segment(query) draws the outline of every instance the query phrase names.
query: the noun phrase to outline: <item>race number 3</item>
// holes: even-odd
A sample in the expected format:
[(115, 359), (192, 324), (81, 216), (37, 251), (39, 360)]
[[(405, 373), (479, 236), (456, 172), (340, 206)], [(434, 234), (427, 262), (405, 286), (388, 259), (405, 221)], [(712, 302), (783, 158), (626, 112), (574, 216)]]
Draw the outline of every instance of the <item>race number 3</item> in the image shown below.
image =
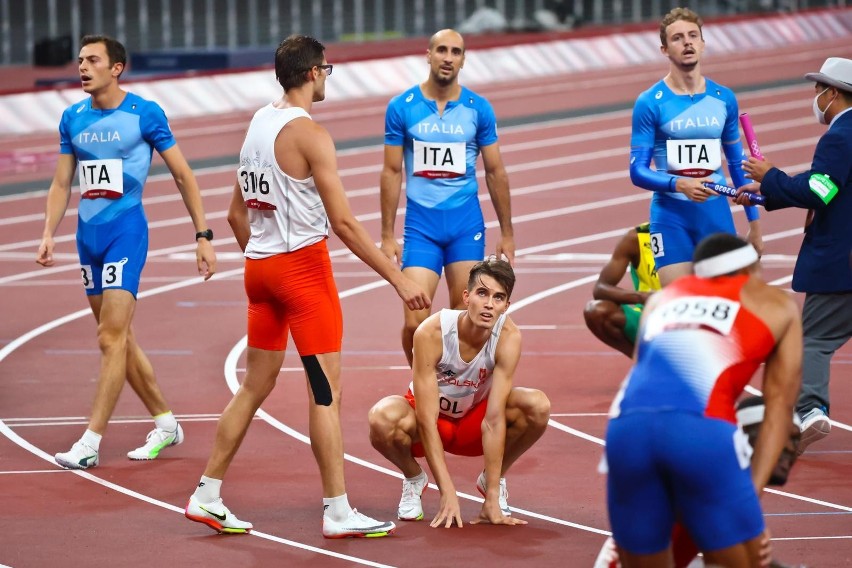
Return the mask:
[(238, 170), (238, 180), (242, 190), (243, 198), (248, 208), (263, 210), (276, 210), (271, 193), (271, 184), (273, 176), (271, 167), (259, 168), (243, 165)]
[(83, 284), (85, 289), (94, 289), (94, 284), (92, 276), (92, 269), (91, 265), (81, 265), (81, 276)]
[(665, 255), (664, 245), (662, 233), (650, 233), (650, 245), (654, 258), (664, 257)]
[(124, 258), (117, 262), (107, 263), (104, 264), (102, 275), (102, 288), (115, 287), (122, 287), (123, 271), (123, 267), (127, 262), (128, 258)]

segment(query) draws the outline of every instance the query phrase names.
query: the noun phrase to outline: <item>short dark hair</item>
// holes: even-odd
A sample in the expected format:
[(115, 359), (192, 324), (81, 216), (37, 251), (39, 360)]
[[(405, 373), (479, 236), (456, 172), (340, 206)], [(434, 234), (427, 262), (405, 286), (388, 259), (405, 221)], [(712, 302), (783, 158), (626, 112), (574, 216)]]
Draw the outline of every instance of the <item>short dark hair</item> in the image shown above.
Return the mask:
[(703, 39), (703, 20), (697, 13), (687, 8), (678, 7), (673, 9), (664, 16), (660, 23), (660, 37), (662, 46), (667, 46), (667, 35), (666, 31), (668, 26), (677, 21), (685, 21), (697, 24)]
[(725, 233), (715, 233), (708, 236), (698, 243), (693, 254), (693, 263), (717, 256), (743, 247), (748, 245), (747, 241), (736, 235)]
[(472, 291), (476, 285), (481, 275), (486, 275), (495, 279), (505, 290), (508, 298), (510, 297), (515, 283), (515, 275), (512, 267), (510, 263), (504, 260), (492, 256), (484, 260), (476, 263), (471, 269), (467, 286), (468, 291)]
[(89, 34), (82, 37), (79, 43), (81, 47), (91, 44), (98, 43), (104, 43), (110, 65), (111, 66), (117, 63), (122, 63), (126, 68), (127, 62), (127, 54), (125, 46), (117, 40), (111, 37), (104, 35)]
[(300, 87), (307, 82), (306, 73), (323, 62), (325, 46), (315, 38), (308, 36), (294, 34), (283, 40), (277, 48), (275, 56), (275, 66), (276, 78), (286, 92), (291, 89)]

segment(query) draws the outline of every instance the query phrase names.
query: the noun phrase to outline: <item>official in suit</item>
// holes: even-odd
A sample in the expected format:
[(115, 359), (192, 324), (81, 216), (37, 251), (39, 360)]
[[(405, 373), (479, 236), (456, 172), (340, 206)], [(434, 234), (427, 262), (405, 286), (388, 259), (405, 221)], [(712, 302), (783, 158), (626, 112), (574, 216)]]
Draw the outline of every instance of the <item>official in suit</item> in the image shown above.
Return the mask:
[(737, 203), (748, 204), (746, 192), (763, 194), (766, 198), (765, 209), (770, 210), (792, 207), (808, 208), (805, 233), (794, 271), (792, 285), (794, 291), (806, 293), (803, 310), (803, 327), (804, 343), (802, 389), (796, 408), (802, 422), (801, 454), (809, 444), (826, 436), (830, 432), (829, 409), (829, 373), (831, 357), (852, 337), (852, 111), (852, 59), (833, 57), (827, 59), (818, 73), (807, 73), (804, 78), (815, 82), (814, 114), (817, 121), (829, 127), (817, 143), (810, 170), (791, 176), (767, 162), (750, 158), (743, 166), (749, 177), (758, 182), (741, 187)]

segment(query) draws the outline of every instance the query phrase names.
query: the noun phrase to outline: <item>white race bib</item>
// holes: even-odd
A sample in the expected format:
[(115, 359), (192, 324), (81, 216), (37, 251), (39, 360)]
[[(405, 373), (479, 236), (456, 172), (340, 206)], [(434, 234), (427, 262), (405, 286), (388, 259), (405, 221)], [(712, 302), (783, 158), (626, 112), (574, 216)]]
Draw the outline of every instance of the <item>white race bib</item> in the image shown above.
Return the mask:
[(93, 274), (91, 265), (81, 265), (81, 275), (83, 284), (85, 289), (94, 289), (94, 283), (92, 277)]
[(439, 412), (443, 415), (452, 418), (459, 418), (465, 415), (474, 404), (475, 390), (469, 394), (456, 397), (443, 393), (439, 393)]
[(668, 172), (677, 175), (699, 178), (709, 176), (721, 167), (721, 143), (719, 139), (691, 139), (687, 140), (667, 140), (666, 144)]
[(126, 257), (117, 262), (105, 263), (103, 267), (102, 276), (102, 288), (121, 287), (123, 282), (123, 268), (129, 259)]
[(273, 200), (271, 184), (273, 183), (273, 175), (271, 167), (260, 168), (256, 168), (252, 166), (241, 166), (238, 170), (238, 182), (242, 190), (242, 195), (247, 207), (252, 209), (265, 210), (276, 210), (277, 208)]
[(413, 175), (430, 178), (453, 178), (463, 176), (466, 172), (466, 146), (465, 142), (450, 143), (424, 142), (414, 139), (413, 164)]
[(665, 251), (663, 237), (662, 233), (650, 233), (650, 244), (652, 253), (654, 258), (659, 258), (665, 256)]
[(102, 160), (80, 160), (78, 166), (79, 180), (81, 196), (87, 199), (103, 198), (116, 199), (123, 196), (123, 165), (121, 159), (104, 159)]
[(643, 339), (649, 340), (666, 330), (677, 329), (696, 329), (700, 328), (709, 329), (723, 335), (729, 335), (732, 328), (740, 307), (739, 303), (726, 298), (705, 296), (687, 296), (673, 299), (660, 306), (648, 315), (644, 330)]

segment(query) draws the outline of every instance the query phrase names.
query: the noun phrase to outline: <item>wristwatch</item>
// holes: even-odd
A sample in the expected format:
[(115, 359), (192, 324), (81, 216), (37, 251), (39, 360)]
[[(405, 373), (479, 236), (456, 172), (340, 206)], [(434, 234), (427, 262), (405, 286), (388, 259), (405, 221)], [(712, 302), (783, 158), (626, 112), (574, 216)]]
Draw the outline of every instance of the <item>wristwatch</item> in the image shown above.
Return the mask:
[(197, 240), (201, 238), (205, 238), (209, 241), (213, 241), (213, 233), (211, 229), (207, 229), (207, 230), (199, 232), (196, 233), (195, 238)]

